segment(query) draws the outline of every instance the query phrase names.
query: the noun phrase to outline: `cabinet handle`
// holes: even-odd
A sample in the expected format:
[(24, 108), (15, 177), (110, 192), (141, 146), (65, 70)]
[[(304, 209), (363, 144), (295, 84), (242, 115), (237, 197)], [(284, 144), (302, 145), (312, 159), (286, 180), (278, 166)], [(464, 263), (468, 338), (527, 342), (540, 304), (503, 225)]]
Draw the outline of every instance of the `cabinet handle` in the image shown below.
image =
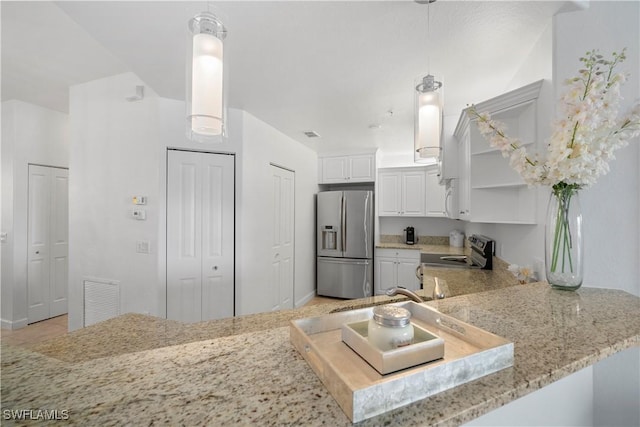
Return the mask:
[(218, 269), (218, 266), (214, 266), (212, 269), (215, 271), (219, 270)]

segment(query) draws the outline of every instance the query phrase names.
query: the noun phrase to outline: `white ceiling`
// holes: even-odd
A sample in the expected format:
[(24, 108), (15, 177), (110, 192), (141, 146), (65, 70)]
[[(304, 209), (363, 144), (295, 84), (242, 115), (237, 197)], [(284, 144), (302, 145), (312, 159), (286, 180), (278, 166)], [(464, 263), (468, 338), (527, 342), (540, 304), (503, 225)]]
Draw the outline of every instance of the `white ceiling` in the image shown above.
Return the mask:
[[(390, 153), (412, 150), (414, 80), (427, 72), (429, 57), (431, 72), (444, 80), (445, 115), (457, 115), (466, 104), (490, 98), (505, 88), (555, 14), (566, 2), (524, 1), (439, 1), (430, 5), (430, 37), (427, 37), (427, 6), (410, 1), (392, 0), (388, 1), (257, 1), (210, 2), (209, 6), (222, 18), (228, 30), (225, 52), (229, 76), (229, 107), (244, 109), (293, 138), (321, 152), (356, 147), (377, 146)], [(127, 1), (15, 2), (2, 1), (2, 100), (19, 99), (61, 111), (68, 111), (68, 86), (131, 70), (161, 96), (183, 100), (188, 19), (208, 7), (206, 2)], [(302, 131), (316, 130), (322, 137), (309, 141)], [(382, 126), (372, 131), (370, 125)]]

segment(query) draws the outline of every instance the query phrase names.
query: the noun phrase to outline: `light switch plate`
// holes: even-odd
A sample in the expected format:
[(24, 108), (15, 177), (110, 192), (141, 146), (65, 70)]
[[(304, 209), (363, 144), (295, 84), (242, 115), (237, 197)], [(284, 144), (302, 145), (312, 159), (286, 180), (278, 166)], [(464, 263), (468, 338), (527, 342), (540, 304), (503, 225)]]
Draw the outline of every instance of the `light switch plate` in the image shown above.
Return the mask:
[(147, 198), (146, 196), (136, 195), (138, 196), (133, 196), (132, 201), (134, 205), (146, 205), (147, 203)]
[(150, 254), (150, 242), (148, 241), (137, 241), (136, 244), (136, 251), (137, 253)]

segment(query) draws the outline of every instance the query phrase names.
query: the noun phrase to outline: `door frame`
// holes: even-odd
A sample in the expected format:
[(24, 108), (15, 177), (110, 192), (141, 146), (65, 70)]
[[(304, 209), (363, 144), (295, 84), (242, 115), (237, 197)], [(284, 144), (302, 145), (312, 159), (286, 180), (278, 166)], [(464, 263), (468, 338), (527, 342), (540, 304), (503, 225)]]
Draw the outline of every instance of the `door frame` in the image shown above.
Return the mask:
[(162, 152), (162, 162), (161, 175), (159, 179), (161, 190), (159, 193), (163, 199), (159, 201), (159, 224), (158, 255), (159, 259), (158, 268), (158, 274), (160, 278), (158, 289), (158, 315), (163, 318), (167, 319), (167, 284), (168, 276), (167, 272), (168, 264), (167, 244), (168, 234), (167, 232), (168, 228), (167, 213), (168, 209), (168, 184), (169, 152), (174, 151), (191, 152), (196, 153), (233, 156), (233, 187), (234, 227), (233, 232), (234, 248), (233, 271), (234, 275), (233, 282), (233, 295), (234, 300), (233, 309), (233, 316), (237, 316), (237, 279), (238, 275), (237, 266), (238, 251), (237, 232), (237, 224), (238, 220), (237, 207), (238, 166), (236, 152), (230, 152), (205, 150), (172, 146), (165, 146), (161, 148)]
[(295, 281), (296, 272), (295, 241), (296, 241), (295, 237), (296, 213), (295, 207), (296, 207), (295, 199), (296, 187), (296, 174), (295, 170), (290, 168), (286, 167), (274, 162), (270, 162), (269, 165), (292, 173), (294, 178), (293, 183), (292, 196), (293, 200), (292, 207), (292, 219), (293, 223), (291, 236), (292, 236), (293, 264), (292, 275), (293, 273), (292, 282), (292, 302), (293, 308), (296, 308), (296, 298), (295, 300), (296, 292), (296, 279)]

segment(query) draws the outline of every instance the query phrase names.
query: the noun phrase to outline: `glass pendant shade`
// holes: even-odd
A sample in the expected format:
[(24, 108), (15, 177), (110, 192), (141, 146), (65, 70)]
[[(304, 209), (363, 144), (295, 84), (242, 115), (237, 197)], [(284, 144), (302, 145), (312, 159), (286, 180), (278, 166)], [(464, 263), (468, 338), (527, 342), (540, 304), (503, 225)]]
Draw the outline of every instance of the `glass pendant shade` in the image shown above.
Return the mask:
[(186, 76), (186, 99), (187, 137), (198, 142), (210, 142), (225, 134), (225, 115), (223, 41), (226, 36), (226, 30), (222, 23), (211, 13), (203, 12), (189, 21), (189, 41)]
[(434, 76), (428, 75), (420, 80), (420, 83), (416, 86), (414, 114), (414, 161), (418, 163), (431, 163), (435, 164), (440, 155), (442, 130), (443, 106), (441, 82), (435, 81)]

